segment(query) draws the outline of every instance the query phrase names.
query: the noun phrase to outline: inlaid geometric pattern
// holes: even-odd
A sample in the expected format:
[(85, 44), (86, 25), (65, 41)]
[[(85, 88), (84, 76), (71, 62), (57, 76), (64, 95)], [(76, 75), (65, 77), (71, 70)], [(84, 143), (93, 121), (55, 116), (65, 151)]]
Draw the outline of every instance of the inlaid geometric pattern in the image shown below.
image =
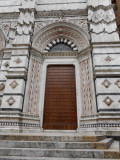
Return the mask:
[(9, 63), (7, 61), (4, 65), (6, 69), (9, 67)]
[(0, 85), (0, 91), (3, 91), (5, 88), (5, 86), (2, 82)]
[(114, 102), (110, 97), (106, 97), (104, 101), (104, 103), (108, 106), (109, 106)]
[(14, 89), (19, 85), (15, 80), (11, 83), (10, 82), (10, 86)]
[(19, 58), (14, 61), (18, 64), (20, 64), (22, 62), (20, 58)]
[(10, 97), (7, 101), (10, 106), (11, 106), (16, 102), (14, 98), (12, 97)]
[(113, 60), (110, 56), (107, 56), (105, 59), (105, 61), (110, 62)]
[(109, 88), (109, 87), (111, 84), (107, 79), (105, 80), (104, 81), (102, 84), (105, 88)]
[(120, 79), (118, 79), (115, 83), (115, 84), (119, 89), (120, 87)]

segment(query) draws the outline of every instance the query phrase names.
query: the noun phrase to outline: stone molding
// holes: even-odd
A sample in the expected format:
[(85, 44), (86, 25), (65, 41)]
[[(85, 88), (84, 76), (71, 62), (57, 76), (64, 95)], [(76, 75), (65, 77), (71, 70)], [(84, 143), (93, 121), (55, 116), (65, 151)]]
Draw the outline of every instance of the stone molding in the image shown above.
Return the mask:
[[(59, 22), (53, 23), (49, 25), (48, 25), (41, 29), (34, 35), (32, 39), (33, 43), (33, 45), (32, 46), (41, 52), (44, 52), (45, 48), (50, 44), (50, 42), (60, 38), (67, 39), (75, 44), (76, 48), (78, 48), (78, 51), (80, 51), (88, 46), (89, 46), (89, 37), (84, 30), (80, 28), (80, 27), (69, 22), (65, 22), (61, 21)], [(72, 32), (72, 36), (71, 34)]]

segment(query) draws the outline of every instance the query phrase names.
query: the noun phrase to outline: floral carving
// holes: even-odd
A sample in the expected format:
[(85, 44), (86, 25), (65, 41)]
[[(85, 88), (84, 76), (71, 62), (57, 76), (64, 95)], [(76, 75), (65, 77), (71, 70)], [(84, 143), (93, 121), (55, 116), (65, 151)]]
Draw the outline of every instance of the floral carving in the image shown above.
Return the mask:
[(100, 9), (94, 12), (91, 10), (89, 10), (88, 18), (90, 22), (91, 21), (95, 23), (97, 23), (103, 21), (104, 21), (108, 23), (112, 22), (115, 18), (112, 13), (111, 15), (109, 11), (105, 11), (101, 9)]

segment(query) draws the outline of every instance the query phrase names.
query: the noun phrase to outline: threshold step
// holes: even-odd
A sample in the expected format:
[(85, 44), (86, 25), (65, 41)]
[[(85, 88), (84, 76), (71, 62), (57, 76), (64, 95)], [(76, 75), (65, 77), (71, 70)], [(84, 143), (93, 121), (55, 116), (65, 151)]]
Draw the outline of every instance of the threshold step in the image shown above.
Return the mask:
[(120, 159), (120, 152), (114, 151), (103, 150), (85, 149), (42, 149), (26, 148), (17, 148), (19, 149), (14, 148), (10, 149), (12, 148), (0, 148), (0, 155), (3, 156), (20, 156), (35, 157), (33, 158), (38, 157), (48, 157), (65, 158), (102, 158), (100, 159), (104, 158), (108, 159), (106, 158)]
[(106, 138), (106, 136), (66, 136), (68, 135), (62, 136), (49, 136), (39, 135), (41, 136), (35, 135), (0, 135), (0, 140), (14, 140), (18, 141), (16, 140), (23, 141), (48, 141), (59, 142), (57, 141), (62, 142), (96, 142), (102, 140)]
[(113, 141), (113, 139), (111, 138), (107, 138), (107, 139), (97, 142), (60, 142), (44, 141), (20, 141), (0, 140), (0, 147), (9, 148), (34, 148), (51, 149), (108, 149)]

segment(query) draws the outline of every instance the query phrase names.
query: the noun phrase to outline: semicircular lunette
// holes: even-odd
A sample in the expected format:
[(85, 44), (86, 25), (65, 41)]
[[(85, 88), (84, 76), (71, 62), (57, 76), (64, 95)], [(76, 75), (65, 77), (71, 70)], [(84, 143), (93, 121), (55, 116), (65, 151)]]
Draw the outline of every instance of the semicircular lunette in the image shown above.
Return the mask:
[(52, 24), (47, 27), (45, 27), (45, 30), (40, 30), (37, 35), (33, 37), (33, 48), (34, 48), (41, 52), (50, 52), (53, 47), (58, 44), (62, 44), (65, 48), (65, 44), (67, 49), (67, 47), (72, 51), (80, 51), (88, 47), (89, 45), (89, 40), (84, 32), (81, 31), (81, 28), (78, 29), (78, 26), (71, 24), (73, 25), (71, 25), (66, 22), (62, 23), (58, 23)]
[(67, 39), (63, 38), (60, 38), (56, 39), (49, 43), (46, 47), (44, 51), (45, 52), (50, 52), (65, 51), (78, 51), (78, 49), (76, 45), (71, 41)]

